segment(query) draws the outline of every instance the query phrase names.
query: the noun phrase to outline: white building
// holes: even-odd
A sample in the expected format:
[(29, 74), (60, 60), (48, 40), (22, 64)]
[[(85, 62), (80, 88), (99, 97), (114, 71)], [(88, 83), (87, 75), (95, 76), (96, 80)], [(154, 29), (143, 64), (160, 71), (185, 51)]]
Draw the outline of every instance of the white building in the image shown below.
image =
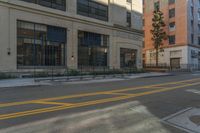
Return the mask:
[(40, 69), (44, 69), (50, 66), (56, 67), (77, 69), (81, 66), (88, 67), (93, 66), (98, 67), (107, 66), (111, 68), (136, 67), (141, 68), (143, 34), (142, 29), (142, 0), (133, 0), (132, 2), (129, 0), (0, 0), (0, 71), (21, 71), (35, 68)]

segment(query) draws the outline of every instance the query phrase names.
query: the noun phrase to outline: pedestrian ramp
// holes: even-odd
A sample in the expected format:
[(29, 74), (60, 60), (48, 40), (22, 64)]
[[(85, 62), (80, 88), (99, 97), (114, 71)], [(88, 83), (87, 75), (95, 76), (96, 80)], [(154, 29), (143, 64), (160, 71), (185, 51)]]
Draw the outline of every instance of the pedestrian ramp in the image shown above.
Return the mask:
[(163, 119), (163, 122), (167, 124), (180, 129), (189, 133), (200, 133), (200, 108), (188, 108), (183, 110), (182, 110)]

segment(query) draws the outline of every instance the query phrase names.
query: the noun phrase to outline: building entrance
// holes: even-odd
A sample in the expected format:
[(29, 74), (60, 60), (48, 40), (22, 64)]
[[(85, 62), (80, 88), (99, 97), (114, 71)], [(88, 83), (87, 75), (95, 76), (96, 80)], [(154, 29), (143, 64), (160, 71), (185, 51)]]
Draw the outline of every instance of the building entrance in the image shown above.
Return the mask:
[(170, 61), (170, 65), (172, 69), (176, 69), (180, 68), (180, 58), (171, 58)]

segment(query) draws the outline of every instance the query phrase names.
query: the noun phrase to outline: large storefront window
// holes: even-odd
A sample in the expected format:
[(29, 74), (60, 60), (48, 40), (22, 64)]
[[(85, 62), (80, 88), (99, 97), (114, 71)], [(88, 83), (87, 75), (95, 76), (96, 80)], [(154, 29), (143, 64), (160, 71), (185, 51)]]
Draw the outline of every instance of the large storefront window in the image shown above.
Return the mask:
[(24, 1), (32, 3), (39, 4), (39, 5), (51, 8), (61, 10), (66, 11), (66, 0), (21, 0)]
[(100, 67), (107, 66), (107, 59), (108, 47), (109, 37), (106, 35), (99, 34), (87, 32), (81, 31), (79, 31), (78, 34), (78, 63), (79, 67), (83, 66), (85, 67), (98, 66)]
[(121, 48), (120, 51), (120, 56), (121, 68), (128, 67), (136, 67), (136, 62), (137, 50), (124, 48)]
[(97, 2), (90, 0), (77, 0), (77, 12), (80, 16), (81, 15), (97, 19), (105, 21), (108, 21), (108, 6), (106, 5), (101, 4)]
[(17, 63), (18, 67), (23, 66), (64, 66), (65, 64), (65, 56), (66, 36), (66, 29), (64, 28), (58, 27), (39, 24), (21, 21), (17, 21)]

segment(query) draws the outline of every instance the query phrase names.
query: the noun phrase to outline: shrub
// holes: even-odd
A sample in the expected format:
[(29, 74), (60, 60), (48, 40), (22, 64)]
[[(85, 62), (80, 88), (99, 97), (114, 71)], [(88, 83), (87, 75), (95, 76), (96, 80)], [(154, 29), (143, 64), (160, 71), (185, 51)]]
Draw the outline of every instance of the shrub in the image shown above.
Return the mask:
[(2, 73), (0, 73), (0, 80), (5, 79), (10, 79), (17, 78), (17, 77), (10, 74)]

